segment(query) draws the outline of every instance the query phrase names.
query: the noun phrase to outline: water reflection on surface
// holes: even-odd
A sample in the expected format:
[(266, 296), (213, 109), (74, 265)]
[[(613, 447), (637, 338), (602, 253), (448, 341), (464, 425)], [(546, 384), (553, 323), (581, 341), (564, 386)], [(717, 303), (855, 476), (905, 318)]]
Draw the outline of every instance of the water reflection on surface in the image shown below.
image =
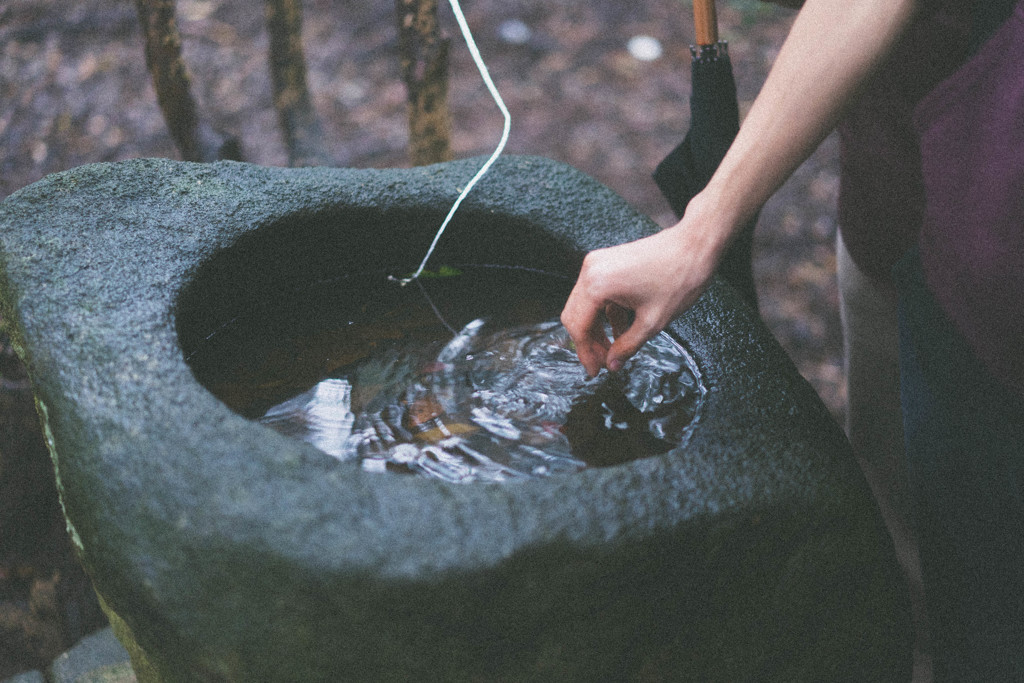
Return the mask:
[(422, 278), (403, 288), (388, 280), (386, 271), (341, 274), (335, 278), (243, 288), (196, 298), (205, 308), (182, 313), (183, 352), (197, 379), (236, 412), (343, 460), (358, 460), (366, 470), (412, 473), (452, 481), (497, 481), (575, 472), (587, 467), (609, 466), (664, 452), (682, 443), (692, 427), (703, 392), (695, 366), (680, 343), (665, 333), (652, 340), (619, 372), (588, 379), (558, 318), (573, 279), (525, 268), (460, 264), (433, 278)]
[(588, 465), (612, 464), (664, 452), (680, 443), (692, 419), (699, 388), (682, 347), (665, 333), (654, 338), (618, 373), (588, 378), (573, 350), (568, 333), (558, 321), (488, 331), (484, 319), (474, 319), (443, 346), (410, 347), (365, 359), (298, 395), (270, 408), (259, 421), (285, 434), (305, 441), (342, 460), (358, 458), (366, 471), (405, 471), (458, 483), (473, 480), (495, 481), (578, 471)]

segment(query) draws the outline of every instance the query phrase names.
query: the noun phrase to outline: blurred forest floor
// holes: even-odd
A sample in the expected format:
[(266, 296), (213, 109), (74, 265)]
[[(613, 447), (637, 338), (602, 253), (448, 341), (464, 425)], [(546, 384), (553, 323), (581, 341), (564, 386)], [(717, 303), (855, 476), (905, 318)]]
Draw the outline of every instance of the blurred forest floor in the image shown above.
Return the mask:
[[(512, 114), (512, 131), (506, 152), (546, 155), (569, 163), (601, 180), (664, 227), (675, 219), (651, 179), (652, 171), (687, 131), (692, 13), (685, 0), (501, 0), (467, 0), (463, 7), (491, 73)], [(178, 157), (159, 111), (144, 61), (142, 37), (133, 3), (123, 0), (5, 0), (0, 10), (0, 199), (50, 173), (87, 163), (148, 156)], [(38, 668), (101, 620), (65, 538), (45, 449), (35, 421), (30, 387), (5, 338), (0, 336), (0, 678), (28, 668)], [(838, 419), (842, 414), (841, 344), (834, 277), (835, 200), (838, 188), (837, 145), (834, 135), (807, 161), (762, 211), (755, 244), (755, 270), (763, 318)], [(399, 71), (394, 2), (304, 1), (304, 44), (314, 104), (326, 130), (330, 155), (345, 167), (407, 166), (405, 94)], [(272, 103), (262, 5), (240, 0), (178, 0), (178, 23), (202, 116), (215, 128), (240, 138), (246, 160), (265, 165), (287, 165)], [(755, 97), (792, 21), (793, 12), (756, 0), (719, 0), (721, 36), (729, 41), (742, 109)], [(450, 96), (455, 157), (490, 153), (499, 139), (502, 118), (485, 90), (445, 3), (441, 3), (442, 20), (452, 38)], [(637, 58), (628, 50), (629, 40), (640, 35), (654, 37), (663, 49), (656, 59)]]

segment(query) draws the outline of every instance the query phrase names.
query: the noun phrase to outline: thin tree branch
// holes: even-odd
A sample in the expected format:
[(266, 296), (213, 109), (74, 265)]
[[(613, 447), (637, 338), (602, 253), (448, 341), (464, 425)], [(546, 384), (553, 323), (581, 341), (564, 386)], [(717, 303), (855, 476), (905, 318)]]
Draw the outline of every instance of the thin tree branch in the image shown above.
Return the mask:
[(152, 78), (158, 102), (172, 137), (184, 160), (205, 162), (220, 159), (240, 159), (242, 155), (238, 141), (215, 132), (208, 124), (201, 120), (191, 90), (191, 78), (181, 54), (181, 41), (175, 21), (175, 0), (136, 0), (136, 7), (144, 35), (146, 63)]
[(437, 20), (437, 0), (396, 0), (401, 68), (408, 95), (409, 155), (414, 166), (447, 161), (452, 158), (450, 145), (451, 123), (448, 101), (448, 65), (449, 39), (443, 36)]
[(325, 151), (323, 129), (312, 105), (306, 79), (306, 65), (302, 44), (302, 15), (301, 0), (265, 0), (265, 16), (269, 39), (269, 59), (274, 103), (287, 148), (290, 166), (331, 165), (332, 161)]

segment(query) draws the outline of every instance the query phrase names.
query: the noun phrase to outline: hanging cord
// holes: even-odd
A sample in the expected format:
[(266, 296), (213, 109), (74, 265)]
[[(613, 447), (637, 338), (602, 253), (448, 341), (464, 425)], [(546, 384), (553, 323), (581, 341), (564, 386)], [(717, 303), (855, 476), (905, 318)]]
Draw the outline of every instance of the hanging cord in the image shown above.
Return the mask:
[(411, 276), (398, 280), (403, 286), (419, 277), (432, 254), (439, 240), (461, 203), (475, 185), (486, 173), (502, 152), (508, 140), (511, 124), (511, 116), (496, 87), (480, 54), (461, 8), (458, 0), (448, 0), (471, 55), (492, 97), (503, 115), (504, 125), (501, 138), (495, 150), (460, 193), (443, 221), (418, 268)]

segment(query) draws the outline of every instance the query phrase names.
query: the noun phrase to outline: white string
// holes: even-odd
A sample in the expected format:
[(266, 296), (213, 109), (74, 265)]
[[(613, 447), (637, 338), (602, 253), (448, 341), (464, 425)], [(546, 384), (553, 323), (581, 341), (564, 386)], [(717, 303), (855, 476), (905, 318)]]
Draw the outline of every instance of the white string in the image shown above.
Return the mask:
[(486, 173), (502, 152), (508, 140), (511, 124), (511, 116), (488, 72), (487, 68), (480, 54), (461, 8), (458, 0), (448, 0), (472, 57), (492, 97), (503, 115), (504, 125), (501, 138), (495, 150), (461, 192), (453, 204), (442, 223), (417, 270), (410, 276), (399, 281), (403, 286), (419, 277), (432, 254), (439, 240), (461, 203), (475, 185)]

